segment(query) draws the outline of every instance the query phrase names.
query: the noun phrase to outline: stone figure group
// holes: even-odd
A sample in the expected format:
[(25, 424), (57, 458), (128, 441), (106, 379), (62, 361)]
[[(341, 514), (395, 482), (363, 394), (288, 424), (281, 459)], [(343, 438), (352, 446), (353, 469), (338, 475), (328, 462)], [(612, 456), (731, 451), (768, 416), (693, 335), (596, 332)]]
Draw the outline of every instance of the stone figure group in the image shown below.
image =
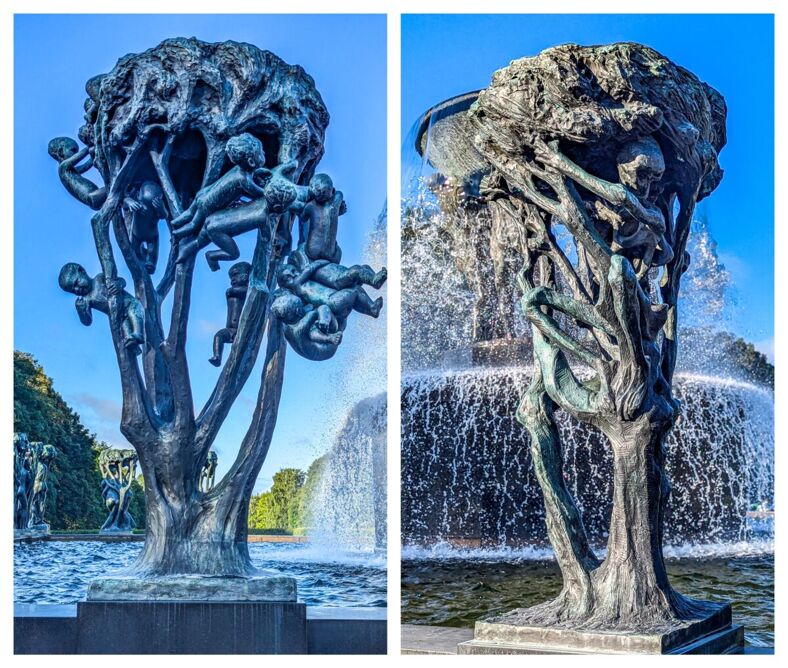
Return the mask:
[(40, 442), (30, 442), (25, 433), (14, 433), (14, 523), (15, 535), (30, 533), (49, 533), (49, 527), (44, 518), (48, 488), (48, 478), (50, 466), (58, 453), (54, 446)]
[(314, 360), (328, 359), (333, 355), (342, 339), (348, 316), (353, 311), (377, 318), (383, 305), (382, 297), (372, 300), (362, 286), (368, 285), (378, 290), (386, 280), (386, 268), (376, 272), (368, 265), (355, 265), (347, 267), (340, 264), (342, 252), (336, 240), (339, 218), (347, 209), (342, 193), (334, 188), (332, 180), (325, 174), (317, 174), (311, 179), (303, 200), (299, 201), (300, 218), (298, 246), (281, 268), (278, 275), (279, 290), (275, 292), (271, 307), (273, 312), (285, 325), (284, 334), (292, 348), (302, 356)]
[(218, 456), (216, 452), (212, 450), (207, 455), (206, 461), (201, 470), (199, 482), (199, 490), (204, 493), (210, 492), (214, 488), (216, 471), (218, 463)]
[(99, 532), (103, 534), (130, 533), (136, 526), (135, 521), (129, 511), (129, 507), (133, 494), (131, 487), (136, 477), (137, 453), (132, 449), (114, 449), (110, 448), (104, 450), (100, 453), (98, 462), (102, 477), (101, 486), (102, 497), (109, 513)]

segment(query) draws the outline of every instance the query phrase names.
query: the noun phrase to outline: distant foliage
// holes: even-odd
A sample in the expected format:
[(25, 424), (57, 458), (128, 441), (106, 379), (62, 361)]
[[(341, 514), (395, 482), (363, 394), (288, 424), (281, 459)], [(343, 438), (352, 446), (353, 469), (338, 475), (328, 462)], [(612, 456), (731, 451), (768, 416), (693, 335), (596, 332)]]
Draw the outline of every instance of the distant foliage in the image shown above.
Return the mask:
[(758, 382), (774, 388), (774, 366), (769, 362), (764, 354), (755, 349), (754, 345), (741, 338), (726, 333), (725, 344), (731, 355), (749, 378), (754, 382)]
[(774, 367), (763, 353), (759, 352), (752, 344), (730, 332), (716, 330), (710, 327), (689, 327), (681, 329), (679, 334), (680, 342), (678, 368), (683, 371), (713, 375), (729, 376), (750, 382), (774, 388)]
[(311, 521), (309, 509), (311, 499), (315, 491), (317, 483), (324, 465), (325, 457), (321, 457), (312, 462), (306, 473), (298, 468), (285, 468), (274, 474), (271, 490), (251, 497), (249, 511), (249, 530), (271, 530), (286, 533), (301, 532)]
[[(59, 452), (50, 470), (49, 489), (45, 518), (54, 530), (90, 531), (101, 528), (107, 514), (101, 495), (101, 477), (97, 463), (100, 452), (108, 447), (106, 443), (98, 442), (81, 422), (79, 416), (54, 389), (52, 380), (31, 354), (19, 351), (14, 351), (14, 431), (26, 433), (30, 441), (40, 441), (54, 445)], [(145, 527), (145, 504), (141, 476), (131, 485), (134, 493), (130, 508), (138, 528)]]
[(53, 383), (31, 354), (14, 351), (14, 431), (27, 433), (30, 441), (41, 441), (54, 445), (59, 452), (50, 470), (49, 489), (45, 518), (53, 529), (91, 529), (100, 527), (104, 520), (104, 512), (100, 489), (100, 476), (95, 461), (98, 454), (98, 447), (94, 437), (81, 423), (79, 417), (53, 388)]

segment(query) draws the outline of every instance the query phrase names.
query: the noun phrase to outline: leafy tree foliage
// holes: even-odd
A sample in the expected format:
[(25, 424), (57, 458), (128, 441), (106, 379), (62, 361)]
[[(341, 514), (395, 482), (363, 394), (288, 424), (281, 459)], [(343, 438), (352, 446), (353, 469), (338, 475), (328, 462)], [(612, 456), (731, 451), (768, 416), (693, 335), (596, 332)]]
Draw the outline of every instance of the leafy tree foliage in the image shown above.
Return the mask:
[(325, 461), (325, 456), (314, 460), (306, 472), (296, 468), (285, 468), (274, 474), (272, 488), (261, 494), (252, 497), (249, 512), (249, 528), (256, 530), (275, 530), (285, 532), (293, 532), (311, 524), (310, 510), (311, 500), (314, 496)]
[[(101, 527), (107, 514), (101, 495), (101, 477), (98, 465), (98, 456), (108, 445), (97, 440), (81, 422), (78, 414), (70, 408), (53, 386), (53, 381), (30, 353), (14, 351), (14, 431), (26, 433), (31, 441), (41, 441), (54, 445), (59, 452), (50, 470), (49, 489), (45, 518), (54, 530), (94, 530)], [(132, 484), (133, 496), (130, 509), (139, 529), (144, 528), (145, 518), (144, 492), (141, 476)]]
[(105, 515), (100, 490), (100, 475), (95, 461), (99, 450), (93, 435), (82, 425), (78, 414), (71, 409), (54, 389), (52, 381), (31, 354), (14, 351), (14, 431), (26, 433), (31, 441), (41, 441), (54, 445), (59, 452), (50, 470), (46, 518), (54, 529), (87, 529), (101, 526)]

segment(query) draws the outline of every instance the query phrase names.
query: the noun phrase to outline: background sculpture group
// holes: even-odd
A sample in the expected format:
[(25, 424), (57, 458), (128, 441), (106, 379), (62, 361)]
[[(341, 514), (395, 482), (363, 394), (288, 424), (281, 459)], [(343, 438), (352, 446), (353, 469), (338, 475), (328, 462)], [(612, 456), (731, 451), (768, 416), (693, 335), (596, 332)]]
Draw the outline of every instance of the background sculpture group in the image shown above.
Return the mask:
[[(323, 360), (335, 355), (351, 311), (378, 317), (383, 299), (371, 299), (363, 286), (381, 287), (387, 275), (365, 265), (343, 266), (336, 239), (338, 222), (346, 207), (327, 174), (314, 174), (322, 153), (328, 114), (312, 79), (303, 70), (249, 44), (230, 42), (212, 44), (178, 37), (144, 53), (123, 57), (110, 73), (92, 78), (86, 85), (85, 124), (78, 133), (84, 147), (64, 136), (49, 143), (49, 154), (58, 161), (60, 178), (68, 193), (95, 211), (91, 223), (102, 272), (92, 277), (80, 264), (69, 263), (60, 271), (60, 287), (77, 296), (76, 309), (83, 324), (91, 324), (93, 309), (108, 315), (123, 388), (122, 432), (137, 451), (145, 482), (148, 539), (132, 574), (146, 576), (191, 573), (210, 575), (254, 575), (246, 544), (248, 499), (272, 438), (282, 385), (286, 344), (308, 359)], [(203, 409), (195, 415), (185, 348), (195, 262), (202, 248), (211, 271), (241, 256), (235, 237), (254, 232), (257, 241), (250, 261), (237, 261), (229, 270), (226, 326), (216, 334), (210, 362), (221, 369), (215, 388)], [(260, 390), (251, 425), (227, 474), (214, 487), (210, 448), (225, 418), (253, 369), (264, 337), (267, 341)], [(165, 266), (159, 267), (162, 220), (170, 242)], [(131, 278), (133, 294), (119, 275), (116, 247)], [(297, 247), (293, 249), (291, 230), (295, 217), (300, 218)], [(165, 330), (163, 305), (171, 297), (169, 330)], [(99, 175), (102, 186), (87, 178), (91, 169)]]
[(136, 476), (137, 458), (136, 452), (131, 449), (105, 449), (99, 456), (99, 468), (102, 475), (101, 489), (104, 502), (109, 514), (101, 528), (100, 533), (104, 534), (115, 533), (131, 533), (136, 525), (134, 520), (128, 509), (132, 496), (131, 486)]
[(29, 441), (26, 433), (14, 433), (14, 525), (15, 535), (20, 537), (29, 534), (48, 534), (49, 527), (44, 518), (48, 488), (48, 478), (50, 466), (57, 455), (57, 450), (53, 445)]

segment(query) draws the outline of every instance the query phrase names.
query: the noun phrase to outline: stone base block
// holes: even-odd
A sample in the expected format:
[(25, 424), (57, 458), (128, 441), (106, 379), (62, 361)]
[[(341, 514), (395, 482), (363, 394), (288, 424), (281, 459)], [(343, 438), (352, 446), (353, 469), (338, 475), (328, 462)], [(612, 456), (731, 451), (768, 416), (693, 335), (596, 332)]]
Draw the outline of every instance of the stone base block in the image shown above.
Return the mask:
[(77, 653), (84, 654), (305, 654), (307, 650), (306, 605), (297, 602), (137, 601), (89, 601), (77, 603)]
[(458, 653), (458, 647), (473, 638), (473, 629), (410, 624), (401, 624), (401, 642), (400, 653), (406, 655), (454, 655)]
[(743, 630), (741, 626), (732, 625), (730, 603), (721, 604), (704, 618), (686, 622), (667, 629), (640, 633), (607, 632), (579, 630), (568, 628), (529, 626), (516, 623), (521, 611), (514, 611), (489, 620), (477, 622), (473, 640), (458, 644), (458, 654), (719, 654), (740, 653), (744, 650)]
[(48, 525), (40, 525), (25, 529), (14, 529), (14, 542), (30, 542), (47, 538), (50, 536), (50, 530)]
[(100, 578), (92, 581), (89, 585), (86, 598), (90, 601), (212, 601), (240, 602), (289, 601), (294, 603), (297, 599), (297, 586), (294, 578), (271, 572), (261, 572), (257, 575), (248, 577), (212, 577), (197, 575), (179, 575), (156, 578), (140, 578), (121, 576)]

